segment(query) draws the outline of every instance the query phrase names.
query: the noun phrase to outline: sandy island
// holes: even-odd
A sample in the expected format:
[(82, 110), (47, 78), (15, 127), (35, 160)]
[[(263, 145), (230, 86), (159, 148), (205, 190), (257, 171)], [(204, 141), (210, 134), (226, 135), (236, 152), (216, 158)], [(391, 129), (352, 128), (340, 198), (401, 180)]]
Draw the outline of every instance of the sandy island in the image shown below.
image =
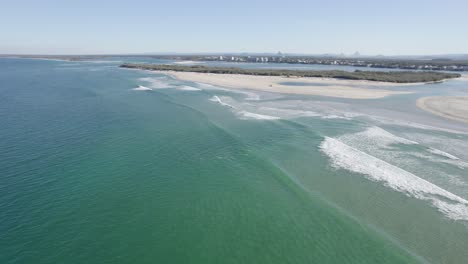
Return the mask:
[(436, 96), (434, 97), (426, 97), (418, 99), (417, 106), (424, 110), (436, 115), (449, 119), (458, 121), (468, 123), (468, 97), (454, 96)]
[(412, 92), (404, 91), (393, 91), (375, 88), (377, 86), (401, 86), (406, 84), (399, 84), (383, 82), (378, 82), (358, 80), (345, 80), (325, 78), (305, 78), (273, 76), (259, 76), (247, 75), (225, 74), (197, 73), (191, 72), (159, 71), (158, 73), (168, 74), (180, 80), (203, 83), (222, 87), (238, 89), (250, 89), (270, 92), (292, 94), (314, 95), (355, 99), (371, 99), (382, 98), (389, 95), (408, 94)]

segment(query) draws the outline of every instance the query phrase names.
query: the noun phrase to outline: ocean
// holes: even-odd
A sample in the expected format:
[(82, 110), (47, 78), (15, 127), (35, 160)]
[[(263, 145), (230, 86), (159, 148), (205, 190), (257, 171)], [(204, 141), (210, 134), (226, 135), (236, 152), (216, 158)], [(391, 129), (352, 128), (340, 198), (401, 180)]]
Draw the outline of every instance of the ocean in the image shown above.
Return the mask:
[[(441, 84), (389, 87), (384, 89), (410, 90), (416, 93), (370, 100), (340, 99), (316, 96), (286, 95), (248, 90), (232, 90), (204, 84), (180, 81), (163, 74), (118, 68), (120, 62), (174, 63), (147, 58), (115, 58), (103, 60), (74, 62), (32, 59), (0, 58), (0, 263), (355, 263), (468, 263), (468, 126), (435, 116), (417, 108), (415, 102), (419, 97), (435, 95), (468, 95), (468, 81), (451, 80)], [(232, 64), (238, 67), (299, 67), (292, 65), (257, 64)], [(306, 69), (320, 69), (324, 67), (300, 65)]]

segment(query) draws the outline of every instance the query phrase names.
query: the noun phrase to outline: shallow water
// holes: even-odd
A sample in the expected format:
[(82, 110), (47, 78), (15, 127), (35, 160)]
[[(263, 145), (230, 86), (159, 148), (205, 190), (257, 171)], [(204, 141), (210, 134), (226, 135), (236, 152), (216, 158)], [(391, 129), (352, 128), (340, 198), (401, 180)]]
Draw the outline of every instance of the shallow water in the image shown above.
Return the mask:
[(414, 91), (414, 94), (394, 96), (375, 100), (359, 100), (265, 93), (246, 89), (234, 91), (220, 87), (179, 81), (164, 75), (117, 68), (122, 58), (98, 62), (70, 62), (18, 59), (0, 59), (0, 239), (0, 263), (316, 263), (467, 263), (468, 225), (468, 126), (427, 114), (415, 107), (414, 101), (421, 96), (445, 94), (468, 94), (468, 82), (457, 79), (441, 84), (393, 87), (389, 89)]

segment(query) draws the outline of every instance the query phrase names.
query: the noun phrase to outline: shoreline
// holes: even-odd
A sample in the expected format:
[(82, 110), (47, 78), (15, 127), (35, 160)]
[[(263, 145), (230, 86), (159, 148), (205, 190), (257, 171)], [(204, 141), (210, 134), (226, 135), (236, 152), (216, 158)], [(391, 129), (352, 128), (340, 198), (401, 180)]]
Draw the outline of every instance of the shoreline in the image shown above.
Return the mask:
[(468, 124), (468, 96), (433, 96), (427, 97), (419, 98), (416, 103), (417, 107), (425, 111), (434, 115), (448, 119), (454, 121), (462, 122), (463, 123)]
[[(340, 98), (355, 99), (374, 99), (383, 98), (387, 96), (414, 93), (409, 91), (393, 91), (375, 88), (377, 86), (403, 86), (400, 84), (360, 80), (345, 80), (329, 78), (309, 77), (294, 77), (272, 76), (258, 76), (250, 75), (228, 74), (199, 73), (191, 72), (160, 71), (151, 71), (154, 72), (168, 75), (180, 80), (201, 83), (235, 89), (249, 89), (276, 93), (324, 96)], [(402, 84), (405, 85), (417, 85), (415, 84)]]
[(231, 67), (221, 67), (198, 65), (154, 64), (145, 64), (125, 63), (119, 66), (125, 68), (135, 68), (144, 70), (163, 71), (188, 72), (201, 73), (224, 74), (262, 76), (293, 77), (316, 78), (330, 78), (344, 80), (361, 80), (378, 82), (404, 84), (425, 83), (439, 82), (448, 79), (452, 79), (462, 77), (457, 73), (417, 71), (392, 71), (388, 72), (382, 71), (361, 71), (357, 70), (353, 71), (333, 70), (305, 70), (279, 69), (250, 69)]

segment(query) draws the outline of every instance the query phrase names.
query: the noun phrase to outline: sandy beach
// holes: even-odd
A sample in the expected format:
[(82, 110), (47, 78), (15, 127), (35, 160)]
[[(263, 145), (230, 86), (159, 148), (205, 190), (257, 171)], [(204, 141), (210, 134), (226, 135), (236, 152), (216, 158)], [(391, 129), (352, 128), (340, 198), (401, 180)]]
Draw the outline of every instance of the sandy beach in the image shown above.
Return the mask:
[(189, 81), (236, 89), (250, 89), (270, 92), (292, 94), (314, 95), (355, 99), (373, 99), (382, 98), (390, 95), (407, 94), (412, 92), (402, 91), (394, 91), (382, 89), (380, 87), (402, 86), (402, 84), (356, 80), (344, 80), (324, 78), (302, 78), (292, 77), (268, 76), (237, 75), (233, 74), (216, 74), (204, 73), (182, 72), (175, 72), (157, 72), (159, 73), (168, 74), (180, 80)]
[(431, 113), (445, 118), (462, 122), (468, 123), (468, 97), (446, 96), (438, 96), (434, 97), (428, 97), (420, 98), (417, 102), (417, 106), (422, 109)]

